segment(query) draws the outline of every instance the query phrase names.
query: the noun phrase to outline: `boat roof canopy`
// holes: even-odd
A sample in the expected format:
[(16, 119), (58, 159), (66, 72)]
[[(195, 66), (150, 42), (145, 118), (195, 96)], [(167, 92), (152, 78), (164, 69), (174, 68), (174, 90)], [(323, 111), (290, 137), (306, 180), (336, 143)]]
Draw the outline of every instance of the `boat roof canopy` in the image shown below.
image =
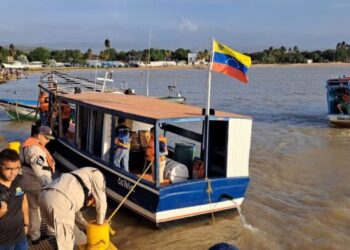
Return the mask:
[[(184, 121), (196, 120), (200, 121), (204, 119), (202, 112), (202, 108), (194, 106), (183, 104), (174, 103), (152, 97), (137, 95), (126, 95), (109, 93), (87, 92), (76, 94), (72, 94), (60, 95), (60, 98), (82, 105), (93, 107), (100, 109), (104, 112), (114, 114), (147, 122), (153, 122), (161, 120), (164, 121), (172, 121), (170, 120), (178, 121), (184, 119)], [(251, 117), (226, 112), (216, 111), (214, 116), (210, 116), (210, 120), (236, 118), (251, 119)]]
[(343, 78), (338, 78), (330, 79), (327, 81), (327, 85), (329, 86), (344, 85), (350, 85), (350, 77), (341, 77)]

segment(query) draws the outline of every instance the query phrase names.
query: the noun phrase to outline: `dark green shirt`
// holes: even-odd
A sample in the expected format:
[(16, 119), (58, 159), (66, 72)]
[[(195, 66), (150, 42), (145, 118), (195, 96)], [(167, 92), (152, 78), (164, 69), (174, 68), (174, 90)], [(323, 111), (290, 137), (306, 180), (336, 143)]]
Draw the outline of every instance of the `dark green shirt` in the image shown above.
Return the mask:
[(21, 241), (25, 237), (23, 217), (22, 209), (22, 205), (24, 194), (20, 181), (22, 177), (20, 174), (15, 179), (11, 184), (10, 188), (0, 184), (0, 192), (4, 192), (9, 191), (10, 199), (6, 202), (8, 207), (8, 211), (0, 219), (0, 245), (1, 247), (15, 244)]

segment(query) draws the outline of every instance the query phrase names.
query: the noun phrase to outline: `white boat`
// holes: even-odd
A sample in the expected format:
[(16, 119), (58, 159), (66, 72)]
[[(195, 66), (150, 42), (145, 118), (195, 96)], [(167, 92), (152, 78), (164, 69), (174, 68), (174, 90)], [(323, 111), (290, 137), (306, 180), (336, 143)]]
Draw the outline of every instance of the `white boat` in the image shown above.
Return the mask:
[(13, 63), (2, 63), (3, 67), (7, 69), (24, 69), (28, 68), (28, 65), (26, 64), (24, 64), (18, 61), (14, 61)]

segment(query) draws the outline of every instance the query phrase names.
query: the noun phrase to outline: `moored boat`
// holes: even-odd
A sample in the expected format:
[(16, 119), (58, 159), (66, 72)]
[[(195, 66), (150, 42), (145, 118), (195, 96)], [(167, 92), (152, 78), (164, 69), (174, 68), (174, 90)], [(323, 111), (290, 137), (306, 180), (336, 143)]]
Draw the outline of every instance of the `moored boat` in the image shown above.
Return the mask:
[(164, 100), (177, 103), (182, 103), (180, 104), (186, 103), (186, 97), (182, 96), (176, 89), (176, 85), (170, 85), (168, 86), (169, 92), (168, 96), (158, 98)]
[(341, 126), (350, 126), (350, 107), (349, 103), (350, 99), (349, 97), (350, 89), (350, 77), (343, 76), (338, 78), (329, 79), (327, 82), (327, 94), (328, 114), (328, 118), (330, 122), (334, 125)]
[[(151, 173), (146, 174), (126, 201), (125, 206), (144, 217), (158, 224), (164, 222), (213, 212), (235, 208), (241, 205), (249, 182), (249, 157), (252, 121), (250, 117), (224, 112), (218, 112), (214, 115), (204, 116), (201, 108), (188, 105), (173, 103), (150, 97), (134, 95), (116, 95), (112, 93), (84, 92), (76, 94), (58, 94), (45, 86), (39, 86), (50, 94), (50, 123), (56, 138), (54, 158), (63, 166), (69, 170), (73, 170), (87, 165), (96, 167), (103, 172), (106, 178), (107, 192), (108, 196), (119, 203), (136, 182), (143, 172), (145, 165), (146, 134), (150, 127), (155, 127), (154, 159), (159, 159), (160, 155), (159, 136), (163, 133), (169, 140), (168, 154), (162, 182), (160, 175), (160, 161), (156, 160), (154, 164), (154, 178)], [(118, 118), (124, 118), (132, 131), (132, 137), (129, 162), (129, 171), (114, 167), (114, 144), (115, 130)], [(70, 118), (63, 117), (62, 106), (68, 104), (71, 108)], [(209, 136), (207, 141), (204, 135), (206, 119), (209, 119)], [(208, 162), (205, 162), (204, 152), (208, 152)]]
[(37, 106), (37, 101), (35, 100), (12, 99), (11, 99), (0, 99), (0, 107), (1, 107), (5, 110), (12, 120), (21, 120), (34, 121), (40, 118), (37, 114), (36, 116)]

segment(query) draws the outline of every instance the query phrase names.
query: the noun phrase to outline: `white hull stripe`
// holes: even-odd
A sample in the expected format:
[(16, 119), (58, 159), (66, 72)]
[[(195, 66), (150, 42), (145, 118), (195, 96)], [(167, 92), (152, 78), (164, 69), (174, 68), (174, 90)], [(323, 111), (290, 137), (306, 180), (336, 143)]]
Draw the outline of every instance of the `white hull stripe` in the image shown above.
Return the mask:
[[(183, 208), (175, 209), (154, 213), (150, 212), (129, 200), (124, 203), (126, 207), (139, 214), (145, 217), (154, 222), (158, 223), (175, 220), (188, 217), (220, 211), (234, 208), (240, 206), (244, 198), (240, 198), (238, 199), (216, 203), (202, 205)], [(119, 202), (124, 198), (107, 187), (106, 191), (109, 196), (115, 200)]]
[(244, 198), (237, 198), (239, 199), (234, 199), (234, 201), (230, 200), (221, 202), (208, 204), (189, 207), (159, 212), (157, 212), (156, 219), (157, 217), (157, 222), (162, 222), (179, 219), (198, 215), (230, 209), (240, 206), (243, 201)]
[[(75, 152), (88, 160), (93, 162), (106, 170), (127, 180), (130, 182), (135, 184), (136, 182), (135, 180), (123, 175), (116, 171), (110, 168), (99, 162), (94, 160), (95, 159), (90, 158), (72, 147), (63, 141), (59, 139), (57, 139), (60, 143), (67, 147), (71, 150)], [(140, 183), (137, 185), (151, 192), (159, 195), (159, 191), (151, 188), (141, 183)], [(63, 158), (62, 155), (61, 157)]]

